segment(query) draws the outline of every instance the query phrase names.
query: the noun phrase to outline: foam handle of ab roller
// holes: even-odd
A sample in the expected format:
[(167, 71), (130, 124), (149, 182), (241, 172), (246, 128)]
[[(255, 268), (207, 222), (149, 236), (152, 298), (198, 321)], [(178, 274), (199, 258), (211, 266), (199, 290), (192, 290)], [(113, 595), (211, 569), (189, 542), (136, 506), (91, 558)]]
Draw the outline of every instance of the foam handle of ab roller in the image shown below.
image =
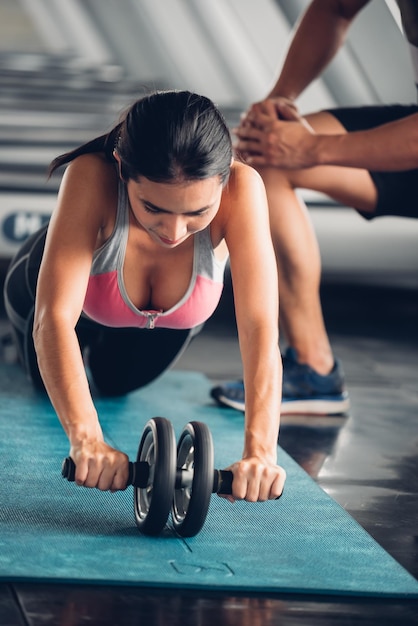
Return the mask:
[(214, 479), (213, 492), (222, 495), (228, 495), (232, 494), (233, 473), (228, 470), (214, 470)]
[(61, 473), (63, 477), (67, 479), (70, 483), (75, 481), (75, 473), (76, 467), (74, 462), (71, 457), (68, 457), (63, 460)]

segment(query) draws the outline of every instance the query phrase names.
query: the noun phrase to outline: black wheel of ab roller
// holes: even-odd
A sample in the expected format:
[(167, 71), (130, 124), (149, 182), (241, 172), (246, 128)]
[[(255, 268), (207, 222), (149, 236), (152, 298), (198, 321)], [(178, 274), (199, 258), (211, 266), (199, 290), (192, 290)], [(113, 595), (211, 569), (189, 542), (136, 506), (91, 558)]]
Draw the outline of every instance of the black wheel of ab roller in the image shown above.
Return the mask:
[(181, 434), (177, 447), (177, 475), (172, 510), (172, 517), (175, 530), (180, 536), (189, 537), (196, 535), (204, 524), (207, 514), (214, 482), (214, 457), (212, 436), (206, 424), (199, 422), (191, 422), (186, 425)]
[(149, 475), (146, 487), (134, 487), (134, 509), (136, 524), (141, 532), (148, 535), (158, 535), (163, 529), (167, 521), (172, 503), (176, 476), (176, 444), (174, 430), (170, 421), (161, 417), (154, 417), (146, 423), (138, 449), (137, 462), (146, 462), (149, 466)]

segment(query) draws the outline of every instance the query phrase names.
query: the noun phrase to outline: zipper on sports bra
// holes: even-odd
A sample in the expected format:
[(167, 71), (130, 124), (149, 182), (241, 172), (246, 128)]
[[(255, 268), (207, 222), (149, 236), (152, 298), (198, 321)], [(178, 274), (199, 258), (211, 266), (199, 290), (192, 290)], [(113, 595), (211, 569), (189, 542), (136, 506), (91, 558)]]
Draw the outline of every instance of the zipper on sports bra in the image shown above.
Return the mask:
[(157, 312), (153, 313), (147, 312), (145, 313), (148, 319), (147, 328), (148, 329), (154, 329), (155, 327), (155, 320), (157, 316), (158, 318), (159, 313)]

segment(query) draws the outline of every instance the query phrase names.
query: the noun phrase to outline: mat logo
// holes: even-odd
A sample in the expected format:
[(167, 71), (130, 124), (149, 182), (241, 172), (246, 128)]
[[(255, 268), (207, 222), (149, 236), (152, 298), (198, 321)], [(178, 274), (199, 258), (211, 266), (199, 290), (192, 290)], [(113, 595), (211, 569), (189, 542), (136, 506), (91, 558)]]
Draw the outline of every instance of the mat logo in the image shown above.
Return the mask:
[(45, 224), (50, 219), (50, 215), (41, 213), (22, 211), (17, 211), (10, 214), (3, 220), (2, 228), (5, 238), (14, 243), (21, 243)]
[(215, 574), (219, 577), (221, 575), (225, 577), (234, 576), (235, 574), (233, 570), (225, 563), (219, 563), (217, 562), (209, 564), (188, 564), (175, 561), (169, 561), (170, 565), (177, 574), (187, 576), (193, 575), (194, 576), (201, 574)]

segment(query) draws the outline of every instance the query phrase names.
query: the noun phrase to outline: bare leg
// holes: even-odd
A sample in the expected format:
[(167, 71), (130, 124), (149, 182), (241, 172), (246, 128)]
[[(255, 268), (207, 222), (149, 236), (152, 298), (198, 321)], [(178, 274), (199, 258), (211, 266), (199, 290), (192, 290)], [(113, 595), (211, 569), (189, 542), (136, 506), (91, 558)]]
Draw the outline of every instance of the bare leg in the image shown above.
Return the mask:
[[(320, 374), (328, 374), (332, 368), (334, 359), (324, 323), (319, 292), (321, 273), (320, 254), (316, 238), (307, 209), (294, 192), (298, 187), (321, 192), (348, 206), (354, 206), (364, 211), (373, 211), (377, 200), (377, 193), (371, 178), (366, 170), (328, 166), (322, 166), (304, 170), (282, 171), (271, 168), (263, 168), (259, 170), (266, 186), (270, 213), (271, 231), (275, 249), (279, 273), (280, 305), (280, 327), (287, 341), (297, 352), (299, 362), (308, 364)], [(316, 132), (335, 134), (345, 132), (344, 128), (331, 114), (320, 112), (306, 117)]]

